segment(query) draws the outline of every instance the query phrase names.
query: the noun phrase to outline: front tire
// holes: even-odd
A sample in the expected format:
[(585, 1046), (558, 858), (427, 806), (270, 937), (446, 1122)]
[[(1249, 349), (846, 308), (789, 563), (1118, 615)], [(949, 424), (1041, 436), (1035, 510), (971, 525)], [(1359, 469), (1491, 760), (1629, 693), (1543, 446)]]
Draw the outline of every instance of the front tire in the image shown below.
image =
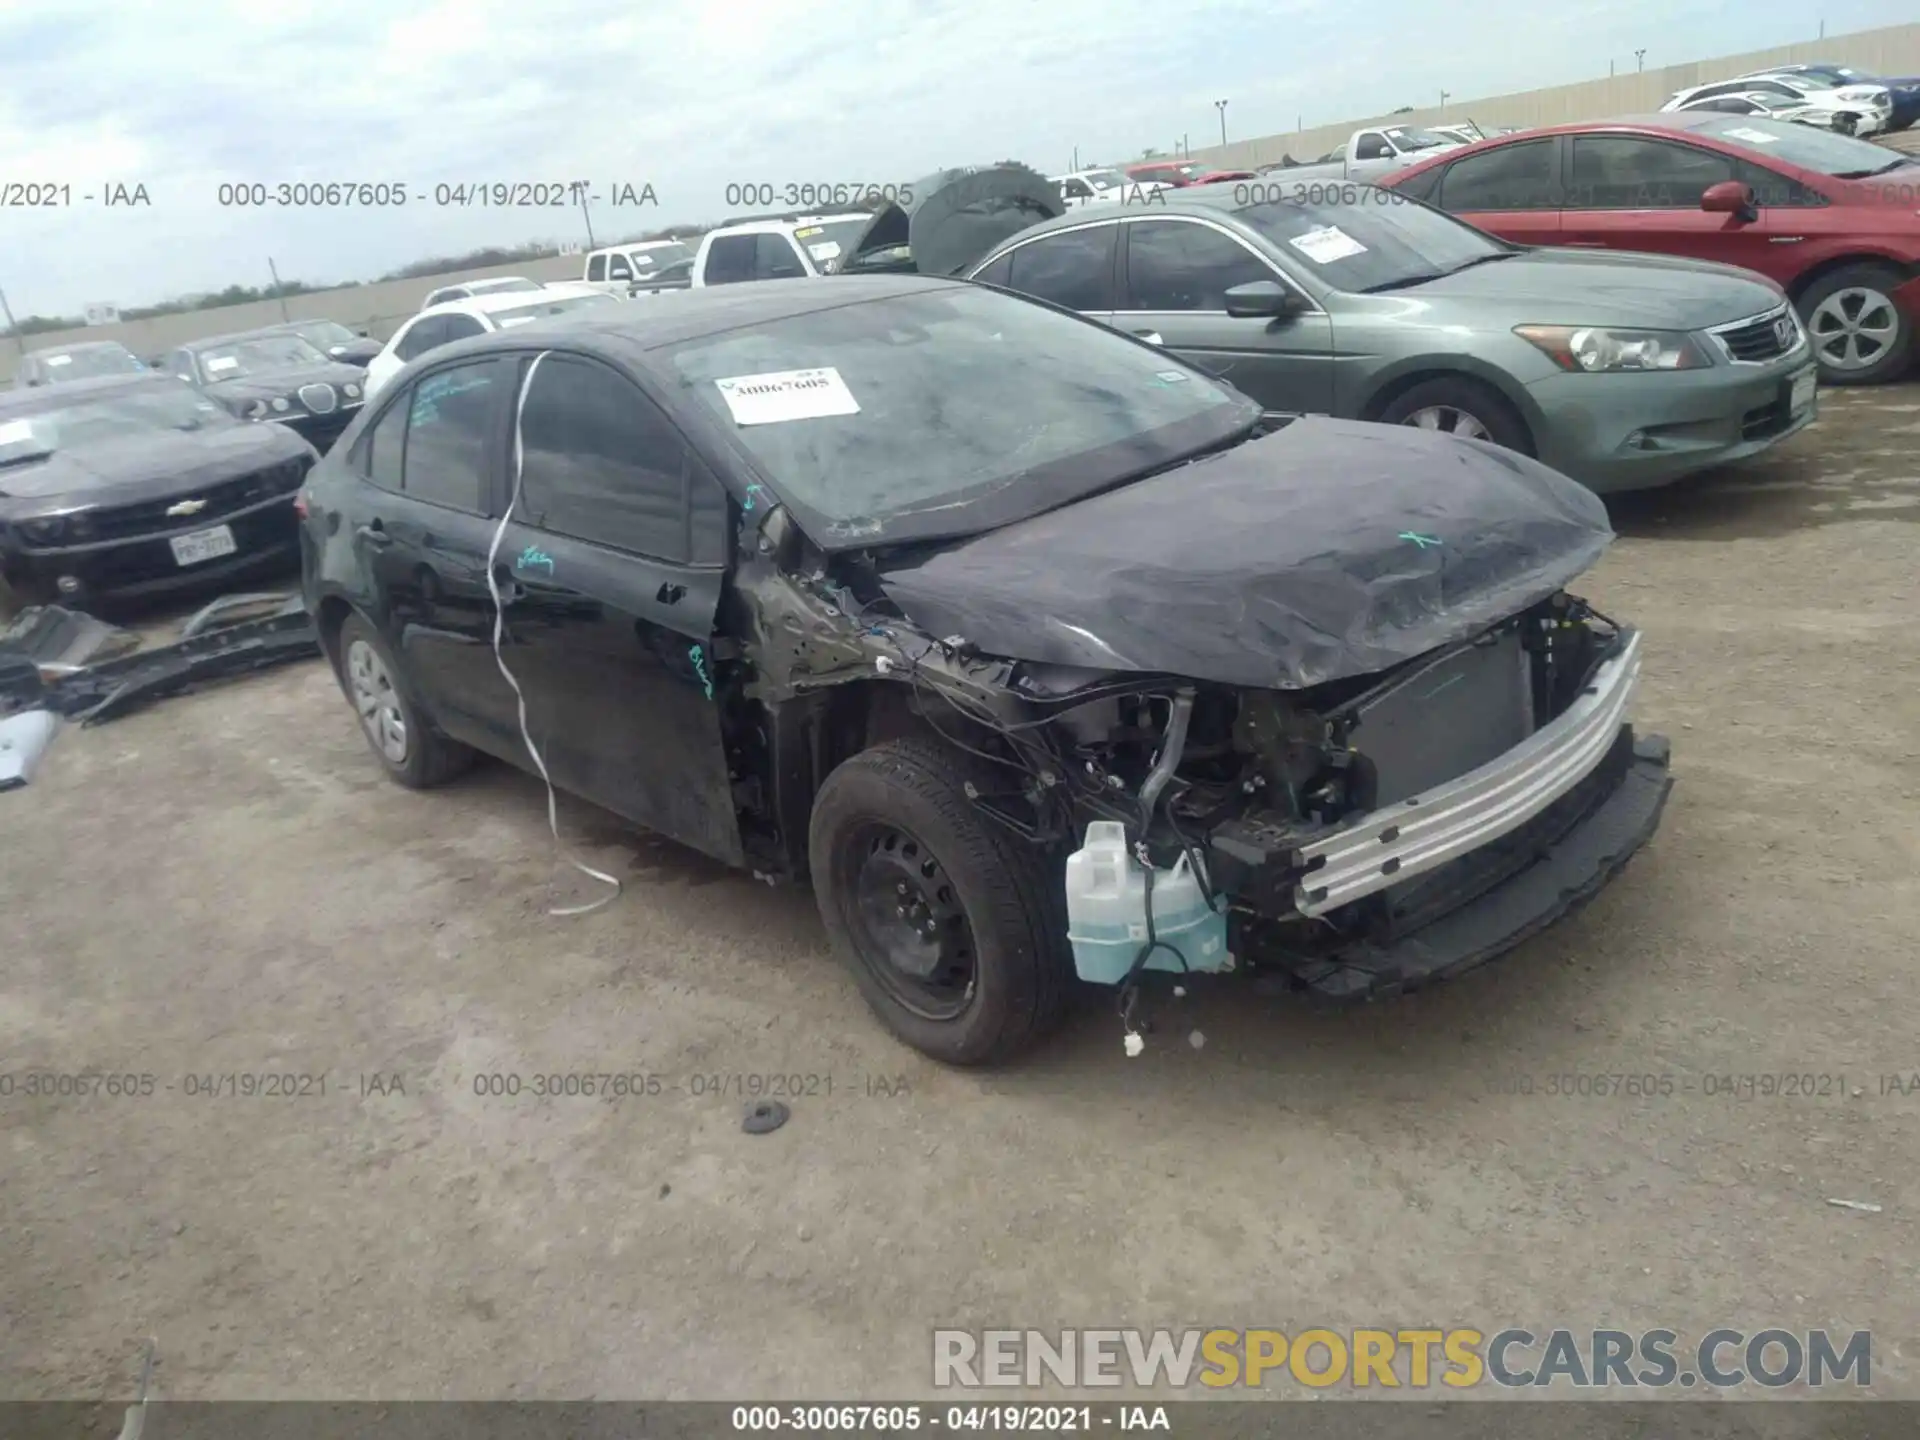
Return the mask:
[(1898, 271), (1884, 265), (1861, 263), (1844, 266), (1821, 277), (1800, 296), (1796, 305), (1819, 366), (1821, 383), (1836, 385), (1876, 384), (1899, 378), (1911, 364), (1913, 346), (1913, 324), (1891, 297), (1902, 281)]
[(407, 788), (428, 789), (446, 782), (473, 765), (476, 752), (435, 732), (420, 713), (394, 657), (375, 629), (357, 614), (344, 621), (336, 641), (340, 684), (357, 713), (364, 737), (390, 777)]
[(1416, 384), (1392, 399), (1377, 417), (1384, 423), (1405, 425), (1488, 441), (1529, 456), (1533, 454), (1532, 440), (1526, 425), (1508, 401), (1489, 385), (1465, 376), (1444, 376)]
[(1003, 1063), (1032, 1048), (1057, 1026), (1067, 1011), (1074, 973), (1065, 944), (1064, 906), (1053, 898), (1062, 883), (1050, 860), (987, 818), (964, 791), (970, 777), (987, 789), (1006, 787), (951, 750), (917, 737), (891, 741), (850, 758), (828, 776), (815, 799), (810, 826), (809, 859), (817, 902), (830, 939), (874, 1012), (898, 1038), (938, 1061), (963, 1066)]

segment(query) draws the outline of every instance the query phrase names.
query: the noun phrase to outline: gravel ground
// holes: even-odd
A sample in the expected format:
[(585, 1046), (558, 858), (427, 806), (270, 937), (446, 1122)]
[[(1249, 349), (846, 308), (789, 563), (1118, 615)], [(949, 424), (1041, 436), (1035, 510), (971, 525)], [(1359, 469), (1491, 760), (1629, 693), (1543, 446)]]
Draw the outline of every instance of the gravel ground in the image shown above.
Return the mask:
[[(809, 896), (739, 877), (573, 804), (561, 816), (582, 857), (625, 878), (617, 904), (579, 920), (545, 914), (575, 890), (554, 867), (538, 785), (497, 766), (424, 796), (381, 779), (329, 675), (315, 663), (228, 685), (57, 742), (31, 789), (0, 799), (0, 1068), (155, 1076), (148, 1095), (0, 1099), (0, 1397), (82, 1398), (126, 1393), (145, 1337), (158, 1337), (157, 1392), (177, 1398), (810, 1397), (930, 1394), (931, 1326), (1539, 1326), (1872, 1328), (1876, 1393), (1920, 1395), (1915, 1213), (1920, 1193), (1920, 1096), (1886, 1080), (1920, 1071), (1912, 977), (1920, 918), (1920, 385), (1825, 394), (1822, 422), (1755, 466), (1616, 507), (1621, 540), (1584, 589), (1650, 637), (1640, 723), (1672, 736), (1678, 784), (1662, 832), (1622, 878), (1573, 921), (1435, 994), (1335, 1015), (1222, 987), (1198, 993), (1129, 1061), (1112, 1011), (1095, 1005), (1031, 1065), (992, 1076), (941, 1071), (888, 1039), (830, 959)], [(660, 1076), (661, 1093), (608, 1100), (477, 1095), (486, 1077), (577, 1072)], [(789, 1124), (767, 1137), (740, 1132), (742, 1099), (767, 1075), (802, 1077)], [(1548, 1094), (1558, 1075), (1667, 1077), (1652, 1096)], [(325, 1092), (259, 1098), (227, 1091), (262, 1071), (325, 1076)], [(1810, 1096), (1761, 1093), (1780, 1074), (1815, 1076)]]

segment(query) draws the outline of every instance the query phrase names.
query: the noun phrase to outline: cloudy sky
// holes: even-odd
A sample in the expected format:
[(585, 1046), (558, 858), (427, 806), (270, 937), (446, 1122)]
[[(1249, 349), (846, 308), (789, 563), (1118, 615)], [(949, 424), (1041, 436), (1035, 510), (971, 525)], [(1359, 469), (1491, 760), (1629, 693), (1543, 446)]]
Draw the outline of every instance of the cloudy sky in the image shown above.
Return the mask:
[[(1112, 159), (1218, 136), (1214, 100), (1226, 97), (1232, 139), (1432, 102), (1443, 85), (1458, 100), (1603, 75), (1644, 46), (1649, 66), (1812, 38), (1821, 17), (1831, 35), (1911, 19), (1912, 0), (1576, 0), (1483, 0), (1439, 6), (1428, 0), (1184, 0), (1179, 6), (1126, 0), (462, 0), (191, 0), (5, 0), (0, 5), (0, 181), (69, 183), (72, 209), (0, 209), (0, 283), (16, 315), (74, 313), (91, 301), (129, 306), (228, 284), (265, 284), (270, 255), (282, 276), (317, 283), (373, 276), (424, 256), (543, 237), (584, 239), (578, 212), (436, 207), (434, 187), (462, 182), (579, 180), (654, 185), (661, 209), (596, 216), (596, 228), (617, 233), (723, 216), (728, 181), (907, 181), (940, 167), (1013, 157), (1058, 172), (1075, 152)], [(240, 211), (217, 204), (223, 182), (397, 181), (418, 197), (398, 211)], [(109, 210), (80, 199), (114, 181), (147, 186), (150, 208)]]

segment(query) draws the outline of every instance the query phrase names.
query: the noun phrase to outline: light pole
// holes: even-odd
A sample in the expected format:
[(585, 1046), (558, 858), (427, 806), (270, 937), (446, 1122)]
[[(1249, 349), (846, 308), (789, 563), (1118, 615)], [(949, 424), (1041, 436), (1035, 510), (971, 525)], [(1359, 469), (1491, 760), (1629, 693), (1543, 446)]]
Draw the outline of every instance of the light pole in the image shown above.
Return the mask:
[(1214, 102), (1219, 115), (1221, 136), (1221, 142), (1224, 147), (1227, 143), (1227, 136), (1225, 118), (1226, 108), (1229, 102), (1225, 98)]
[(1443, 112), (1451, 93), (1443, 89), (1439, 91), (1440, 101), (1440, 108)]
[(1635, 49), (1636, 63), (1636, 73), (1642, 72), (1644, 68), (1644, 56), (1646, 52), (1645, 48)]

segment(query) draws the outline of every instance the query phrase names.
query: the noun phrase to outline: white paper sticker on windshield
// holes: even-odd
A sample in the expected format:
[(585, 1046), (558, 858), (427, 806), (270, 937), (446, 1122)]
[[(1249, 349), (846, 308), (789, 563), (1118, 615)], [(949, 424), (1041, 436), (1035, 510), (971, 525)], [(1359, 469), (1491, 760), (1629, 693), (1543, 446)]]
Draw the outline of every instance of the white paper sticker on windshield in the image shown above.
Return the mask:
[(1366, 253), (1366, 247), (1336, 226), (1322, 226), (1292, 238), (1289, 243), (1316, 263), (1325, 264), (1341, 259)]
[(72, 357), (68, 355), (54, 355), (46, 358), (46, 363), (50, 366), (61, 366), (71, 363)]
[(14, 420), (0, 424), (0, 447), (15, 445), (31, 441), (33, 434), (30, 423), (25, 420)]
[(1771, 144), (1776, 142), (1777, 137), (1746, 127), (1735, 127), (1721, 132), (1726, 138), (1733, 138), (1756, 144)]
[(836, 368), (826, 367), (721, 378), (715, 381), (737, 425), (745, 426), (859, 413), (859, 407)]
[(238, 361), (236, 357), (230, 356), (214, 356), (208, 358), (203, 362), (205, 370), (210, 374), (219, 374), (238, 368)]
[(1167, 370), (1156, 373), (1155, 378), (1167, 384), (1184, 382), (1190, 377), (1184, 372)]
[(838, 258), (841, 253), (841, 248), (836, 242), (830, 241), (811, 243), (807, 247), (808, 252), (815, 261), (824, 262)]

